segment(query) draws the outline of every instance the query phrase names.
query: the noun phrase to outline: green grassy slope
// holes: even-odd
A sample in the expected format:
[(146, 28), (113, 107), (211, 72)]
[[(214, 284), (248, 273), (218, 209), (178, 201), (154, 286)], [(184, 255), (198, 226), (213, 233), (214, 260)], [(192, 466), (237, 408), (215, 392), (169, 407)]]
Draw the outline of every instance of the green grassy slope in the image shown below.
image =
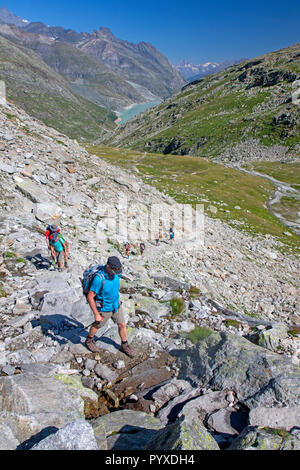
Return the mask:
[(71, 137), (80, 140), (91, 140), (106, 133), (108, 129), (113, 129), (116, 115), (80, 96), (72, 90), (64, 79), (47, 65), (32, 51), (22, 46), (18, 46), (6, 39), (0, 36), (0, 79), (5, 81), (8, 98), (23, 108), (29, 114), (41, 120), (46, 124)]
[(275, 189), (272, 183), (263, 178), (244, 173), (233, 168), (225, 167), (221, 164), (215, 163), (207, 159), (189, 156), (167, 155), (157, 155), (130, 150), (113, 148), (101, 146), (88, 146), (87, 150), (91, 153), (105, 159), (114, 164), (119, 165), (131, 171), (138, 171), (138, 175), (147, 183), (172, 196), (178, 203), (203, 204), (206, 212), (209, 216), (218, 218), (237, 228), (252, 234), (269, 234), (276, 237), (287, 247), (299, 247), (299, 237), (279, 221), (267, 208), (267, 203)]
[(300, 144), (300, 107), (292, 103), (293, 84), (300, 76), (300, 43), (286, 49), (262, 56), (257, 59), (233, 66), (217, 74), (206, 77), (183, 88), (182, 92), (166, 100), (161, 104), (121, 127), (102, 143), (167, 154), (192, 155), (213, 158), (218, 158), (225, 152), (230, 161), (230, 150), (240, 143), (255, 140), (268, 149), (278, 143), (291, 155), (299, 154)]

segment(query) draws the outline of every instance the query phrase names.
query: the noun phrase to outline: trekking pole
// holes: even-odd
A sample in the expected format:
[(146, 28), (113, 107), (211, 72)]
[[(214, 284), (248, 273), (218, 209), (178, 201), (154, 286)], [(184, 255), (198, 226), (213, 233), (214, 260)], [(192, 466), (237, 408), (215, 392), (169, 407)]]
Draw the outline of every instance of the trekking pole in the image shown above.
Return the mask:
[[(94, 321), (92, 323), (88, 325), (83, 328), (78, 332), (74, 334), (70, 339), (69, 337), (69, 341), (75, 337), (76, 336), (77, 336), (86, 329), (90, 327), (96, 323), (99, 323)], [(99, 338), (100, 338), (105, 334), (108, 329), (108, 326), (106, 329)]]
[(76, 336), (77, 336), (87, 328), (91, 327), (92, 326), (94, 322), (92, 322), (92, 323), (84, 327), (78, 332), (76, 332), (70, 339), (69, 337), (69, 341), (75, 337)]

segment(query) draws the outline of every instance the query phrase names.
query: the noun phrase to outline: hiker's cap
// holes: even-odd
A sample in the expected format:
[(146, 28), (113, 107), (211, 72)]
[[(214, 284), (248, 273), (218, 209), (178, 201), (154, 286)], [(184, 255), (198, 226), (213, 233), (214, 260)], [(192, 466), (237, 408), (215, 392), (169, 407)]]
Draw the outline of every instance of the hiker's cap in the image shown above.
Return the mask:
[(121, 274), (122, 272), (122, 266), (120, 261), (118, 257), (114, 256), (112, 256), (108, 258), (107, 263), (113, 270), (116, 274)]

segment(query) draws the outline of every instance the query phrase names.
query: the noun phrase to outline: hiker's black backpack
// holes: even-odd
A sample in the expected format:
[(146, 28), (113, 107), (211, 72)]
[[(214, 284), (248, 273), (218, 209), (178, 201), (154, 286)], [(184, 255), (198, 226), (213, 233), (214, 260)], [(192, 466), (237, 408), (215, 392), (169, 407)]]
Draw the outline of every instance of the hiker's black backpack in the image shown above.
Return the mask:
[(102, 290), (105, 278), (103, 271), (103, 265), (91, 265), (90, 267), (85, 270), (83, 274), (82, 285), (83, 293), (86, 298), (87, 296), (94, 278), (96, 275), (99, 276), (102, 281), (102, 285), (101, 288)]

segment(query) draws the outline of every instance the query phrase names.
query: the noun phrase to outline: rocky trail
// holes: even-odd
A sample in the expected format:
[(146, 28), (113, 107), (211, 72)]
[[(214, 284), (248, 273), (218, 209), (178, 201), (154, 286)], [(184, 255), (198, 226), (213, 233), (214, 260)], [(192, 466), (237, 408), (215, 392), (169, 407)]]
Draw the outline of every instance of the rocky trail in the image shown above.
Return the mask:
[[(123, 247), (125, 239), (105, 224), (112, 214), (103, 212), (103, 207), (116, 208), (121, 194), (132, 204), (126, 212), (130, 222), (135, 220), (136, 212), (155, 203), (175, 204), (171, 198), (146, 185), (130, 173), (115, 167), (92, 155), (74, 141), (33, 119), (12, 104), (0, 109), (0, 178), (1, 182), (0, 255), (0, 450), (25, 449), (173, 450), (266, 449), (300, 449), (300, 371), (299, 259), (294, 254), (282, 254), (282, 244), (272, 236), (251, 237), (215, 219), (205, 218), (205, 244), (197, 252), (177, 239), (172, 246), (167, 237), (169, 226), (163, 226), (164, 239), (157, 247), (153, 240), (147, 241), (144, 256), (138, 255), (138, 245), (133, 241), (130, 258), (125, 257)], [(128, 327), (128, 340), (138, 355), (131, 360), (120, 351), (120, 340), (116, 326), (111, 320), (97, 333), (100, 353), (92, 353), (83, 345), (88, 332), (82, 329), (93, 321), (93, 315), (82, 294), (81, 279), (84, 269), (91, 264), (105, 263), (110, 255), (120, 256), (123, 266), (120, 296)], [(59, 225), (70, 246), (70, 267), (61, 273), (52, 267), (45, 239), (45, 225), (50, 222)]]

